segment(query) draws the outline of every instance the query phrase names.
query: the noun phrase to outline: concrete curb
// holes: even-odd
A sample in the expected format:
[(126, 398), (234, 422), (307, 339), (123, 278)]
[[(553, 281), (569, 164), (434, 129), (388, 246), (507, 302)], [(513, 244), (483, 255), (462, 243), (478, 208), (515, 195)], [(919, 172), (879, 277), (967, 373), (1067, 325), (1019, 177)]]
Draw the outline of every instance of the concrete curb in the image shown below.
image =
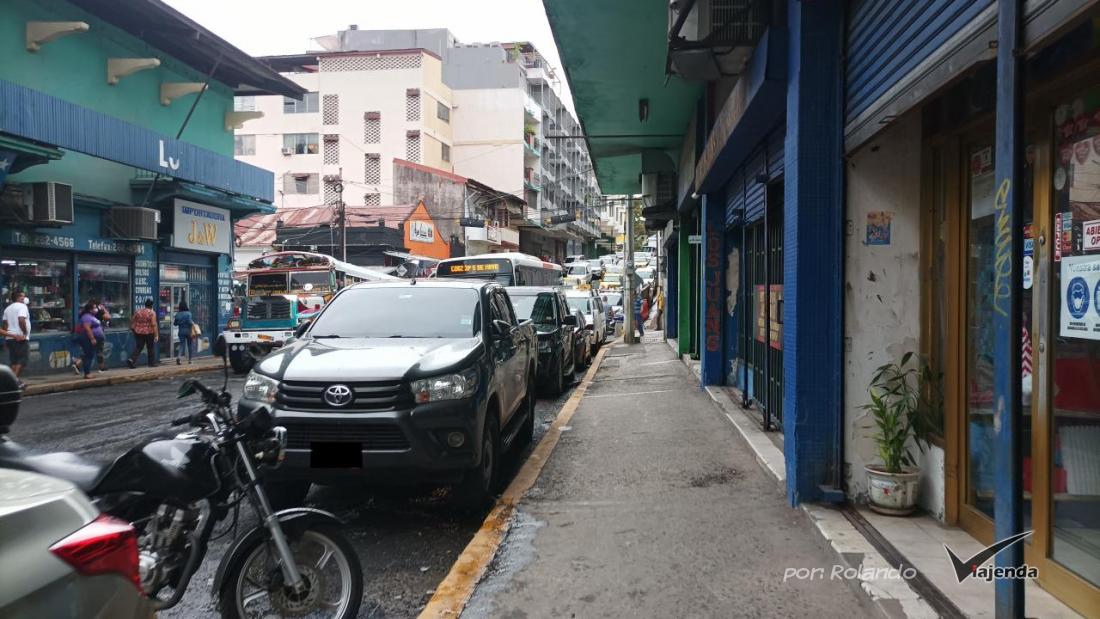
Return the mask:
[[(909, 618), (916, 619), (929, 619), (940, 616), (899, 574), (895, 576), (896, 566), (891, 566), (868, 539), (851, 524), (841, 511), (827, 506), (803, 503), (798, 508), (809, 520), (844, 572), (846, 581), (860, 592), (879, 615), (889, 619)], [(761, 469), (774, 479), (780, 489), (785, 488), (786, 470), (784, 454), (760, 428), (758, 422), (736, 404), (725, 390), (715, 387), (703, 387), (716, 407), (731, 423), (753, 452)], [(691, 368), (691, 359), (684, 356), (683, 362)]]
[(86, 380), (78, 378), (41, 384), (28, 384), (23, 393), (25, 397), (72, 391), (102, 386), (140, 382), (210, 371), (221, 370), (221, 364), (198, 364), (200, 365), (166, 367), (163, 371), (133, 370), (126, 368), (118, 368), (112, 369), (110, 374), (93, 378)]

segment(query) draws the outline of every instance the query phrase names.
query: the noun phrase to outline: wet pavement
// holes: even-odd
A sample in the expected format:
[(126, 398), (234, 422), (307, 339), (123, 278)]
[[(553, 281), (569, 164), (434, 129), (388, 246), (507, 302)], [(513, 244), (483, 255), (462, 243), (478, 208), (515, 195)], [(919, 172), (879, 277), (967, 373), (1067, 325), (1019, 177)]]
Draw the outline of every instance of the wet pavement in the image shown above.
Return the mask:
[[(344, 531), (357, 551), (364, 570), (364, 597), (359, 616), (374, 618), (415, 618), (482, 522), (485, 513), (462, 515), (450, 504), (445, 487), (413, 490), (313, 487), (306, 505), (333, 512), (348, 523)], [(109, 461), (150, 434), (170, 430), (168, 420), (199, 408), (197, 399), (177, 400), (175, 394), (184, 377), (115, 385), (25, 398), (11, 438), (36, 449), (72, 451), (95, 460)], [(211, 549), (179, 606), (158, 616), (171, 619), (215, 616), (210, 590), (217, 564), (234, 536), (229, 535), (211, 543)], [(573, 388), (557, 398), (536, 400), (536, 439), (519, 454), (505, 461), (505, 485), (549, 426)], [(221, 374), (204, 372), (199, 379), (211, 386), (221, 386)], [(247, 509), (242, 510), (240, 532), (255, 523)], [(229, 383), (231, 393), (239, 394), (244, 378), (234, 376)]]

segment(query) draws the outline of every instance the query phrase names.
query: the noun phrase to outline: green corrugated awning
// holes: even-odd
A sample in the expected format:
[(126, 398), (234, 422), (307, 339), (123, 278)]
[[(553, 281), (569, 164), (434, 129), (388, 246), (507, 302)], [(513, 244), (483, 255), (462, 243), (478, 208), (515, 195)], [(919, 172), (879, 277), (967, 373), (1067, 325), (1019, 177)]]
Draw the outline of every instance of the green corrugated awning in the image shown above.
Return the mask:
[[(678, 161), (680, 145), (702, 90), (701, 85), (684, 82), (678, 76), (666, 76), (668, 6), (666, 0), (544, 0), (544, 5), (572, 92), (577, 114), (585, 132), (603, 194), (631, 194), (640, 192), (641, 153), (648, 148), (669, 152), (673, 161)], [(642, 121), (639, 116), (639, 102), (642, 98), (648, 101), (648, 120)]]

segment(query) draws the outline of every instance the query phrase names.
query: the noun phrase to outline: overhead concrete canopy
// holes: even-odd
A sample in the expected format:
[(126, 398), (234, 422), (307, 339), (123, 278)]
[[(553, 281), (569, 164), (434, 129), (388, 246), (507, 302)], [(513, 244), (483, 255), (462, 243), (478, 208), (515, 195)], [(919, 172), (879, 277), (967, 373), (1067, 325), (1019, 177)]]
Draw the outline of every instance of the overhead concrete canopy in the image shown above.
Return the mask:
[[(577, 114), (584, 130), (602, 191), (606, 194), (631, 194), (640, 192), (641, 152), (648, 149), (665, 150), (677, 161), (681, 143), (702, 89), (700, 84), (687, 83), (676, 76), (666, 76), (668, 5), (665, 0), (543, 0), (544, 6), (572, 92)], [(642, 121), (640, 110), (641, 100), (646, 100), (647, 117)]]

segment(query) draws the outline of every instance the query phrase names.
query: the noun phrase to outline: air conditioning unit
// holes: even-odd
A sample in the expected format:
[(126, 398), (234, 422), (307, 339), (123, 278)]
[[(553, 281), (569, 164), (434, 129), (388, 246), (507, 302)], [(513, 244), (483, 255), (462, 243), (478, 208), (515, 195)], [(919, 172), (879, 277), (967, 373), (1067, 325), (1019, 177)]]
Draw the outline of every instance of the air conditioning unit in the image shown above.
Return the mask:
[(155, 209), (136, 207), (113, 207), (104, 215), (105, 236), (118, 239), (147, 240), (156, 240), (160, 213)]
[(73, 223), (74, 211), (71, 185), (53, 182), (40, 182), (23, 185), (23, 199), (27, 207), (27, 211), (34, 224), (40, 226), (60, 226)]
[(283, 156), (289, 156), (294, 154), (294, 149), (285, 147), (281, 150)]

